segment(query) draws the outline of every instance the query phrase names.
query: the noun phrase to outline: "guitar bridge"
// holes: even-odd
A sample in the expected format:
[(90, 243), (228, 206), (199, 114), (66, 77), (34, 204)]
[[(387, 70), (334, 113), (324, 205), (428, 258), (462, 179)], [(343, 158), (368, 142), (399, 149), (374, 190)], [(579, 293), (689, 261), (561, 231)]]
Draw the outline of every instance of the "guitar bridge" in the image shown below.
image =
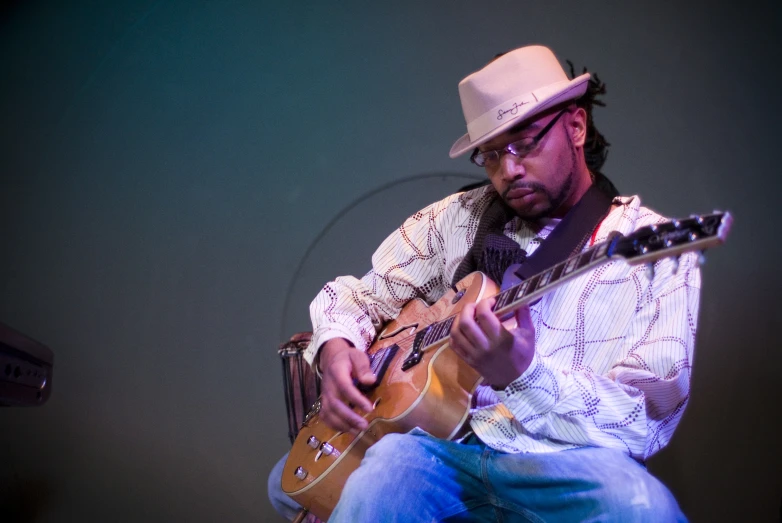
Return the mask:
[(422, 361), (424, 340), (426, 335), (432, 328), (432, 326), (430, 326), (420, 331), (416, 334), (411, 352), (402, 364), (402, 370), (408, 370)]
[(405, 359), (402, 365), (402, 370), (407, 370), (411, 368), (421, 362), (422, 356), (422, 352), (420, 351), (413, 350), (409, 356)]

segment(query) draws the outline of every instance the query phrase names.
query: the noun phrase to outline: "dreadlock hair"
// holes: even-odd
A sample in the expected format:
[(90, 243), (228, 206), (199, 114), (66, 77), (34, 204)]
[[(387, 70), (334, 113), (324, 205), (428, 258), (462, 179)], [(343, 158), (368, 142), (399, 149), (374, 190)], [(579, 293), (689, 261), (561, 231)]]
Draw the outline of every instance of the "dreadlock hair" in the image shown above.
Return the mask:
[[(585, 110), (587, 117), (586, 139), (584, 145), (584, 155), (586, 164), (593, 178), (596, 185), (612, 196), (617, 196), (619, 193), (614, 184), (600, 171), (608, 156), (610, 144), (602, 133), (598, 131), (594, 124), (592, 110), (595, 105), (605, 107), (605, 103), (597, 97), (606, 94), (606, 87), (596, 73), (591, 73), (586, 92), (583, 96), (575, 100), (576, 105)], [(566, 60), (570, 70), (570, 79), (576, 77), (572, 61)], [(589, 72), (584, 66), (582, 74)]]
[[(590, 171), (594, 173), (600, 172), (600, 170), (604, 164), (607, 157), (610, 144), (603, 135), (595, 128), (592, 111), (594, 105), (605, 107), (605, 103), (597, 97), (606, 94), (606, 86), (599, 78), (597, 74), (592, 73), (588, 82), (588, 86), (584, 95), (575, 100), (576, 105), (584, 109), (587, 116), (587, 121), (586, 140), (584, 146), (584, 151), (586, 163)], [(576, 78), (573, 63), (567, 60), (570, 70), (570, 79)], [(589, 72), (584, 66), (582, 74)]]

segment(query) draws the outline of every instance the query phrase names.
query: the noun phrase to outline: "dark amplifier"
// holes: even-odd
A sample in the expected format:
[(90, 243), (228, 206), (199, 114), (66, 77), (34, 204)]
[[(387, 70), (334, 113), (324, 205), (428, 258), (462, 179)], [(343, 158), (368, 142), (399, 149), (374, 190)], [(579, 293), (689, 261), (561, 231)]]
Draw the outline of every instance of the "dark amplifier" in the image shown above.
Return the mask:
[(53, 362), (53, 353), (48, 347), (0, 323), (0, 406), (34, 406), (41, 405), (47, 401), (51, 393)]

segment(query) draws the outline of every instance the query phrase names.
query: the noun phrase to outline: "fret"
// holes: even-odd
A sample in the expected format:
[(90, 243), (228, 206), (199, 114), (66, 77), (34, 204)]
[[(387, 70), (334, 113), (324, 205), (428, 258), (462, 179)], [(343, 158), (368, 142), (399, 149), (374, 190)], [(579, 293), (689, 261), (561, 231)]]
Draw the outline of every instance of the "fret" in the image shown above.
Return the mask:
[(562, 272), (564, 268), (564, 263), (560, 262), (552, 268), (552, 272), (551, 283), (557, 283), (562, 277)]
[(538, 288), (538, 284), (542, 275), (538, 274), (527, 280), (528, 284), (528, 288), (525, 292), (525, 296), (534, 293)]
[(495, 311), (499, 309), (504, 306), (506, 299), (505, 292), (500, 292), (500, 293), (496, 295), (496, 299), (494, 304), (491, 311)]
[(550, 269), (540, 274), (540, 278), (539, 276), (538, 288), (542, 288), (548, 285), (548, 284), (551, 280), (553, 273), (553, 271), (554, 270)]
[(515, 286), (502, 292), (504, 300), (502, 307), (512, 304), (515, 300), (516, 295), (515, 292)]
[(565, 264), (559, 263), (541, 275), (541, 280), (537, 288), (540, 289), (552, 283), (556, 283), (560, 278), (564, 265)]
[(513, 287), (500, 293), (496, 296), (496, 300), (494, 305), (491, 310), (495, 311), (501, 309), (512, 303), (513, 299)]
[(525, 281), (520, 284), (512, 288), (516, 290), (513, 302), (521, 300), (527, 293), (527, 289), (529, 288), (529, 281)]
[(592, 260), (592, 256), (595, 251), (591, 249), (581, 254), (577, 258), (577, 265), (576, 269), (582, 269), (590, 264)]
[(580, 256), (574, 256), (564, 262), (563, 270), (562, 271), (561, 276), (566, 276), (576, 270)]

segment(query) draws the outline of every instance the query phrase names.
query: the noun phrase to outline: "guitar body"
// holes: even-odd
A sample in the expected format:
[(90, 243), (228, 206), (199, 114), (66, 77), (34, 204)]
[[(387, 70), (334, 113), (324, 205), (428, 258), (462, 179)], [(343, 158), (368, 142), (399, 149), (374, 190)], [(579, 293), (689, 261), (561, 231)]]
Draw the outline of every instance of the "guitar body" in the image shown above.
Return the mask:
[(322, 520), (328, 519), (338, 500), (347, 478), (359, 465), (367, 449), (385, 435), (391, 433), (405, 433), (417, 426), (438, 438), (451, 439), (460, 434), (467, 421), (473, 393), (481, 381), (481, 376), (448, 348), (448, 337), (423, 348), (420, 360), (405, 370), (403, 366), (412, 353), (416, 335), (434, 323), (458, 314), (465, 304), (474, 302), (497, 293), (498, 287), (482, 273), (476, 272), (469, 275), (457, 284), (458, 294), (452, 289), (430, 307), (418, 298), (408, 303), (397, 318), (387, 325), (367, 352), (369, 356), (386, 353), (394, 346), (399, 347), (388, 360), (379, 384), (367, 395), (376, 408), (365, 416), (370, 425), (366, 430), (356, 435), (334, 431), (319, 419), (317, 403), (304, 423), (286, 461), (282, 477), (282, 490)]

